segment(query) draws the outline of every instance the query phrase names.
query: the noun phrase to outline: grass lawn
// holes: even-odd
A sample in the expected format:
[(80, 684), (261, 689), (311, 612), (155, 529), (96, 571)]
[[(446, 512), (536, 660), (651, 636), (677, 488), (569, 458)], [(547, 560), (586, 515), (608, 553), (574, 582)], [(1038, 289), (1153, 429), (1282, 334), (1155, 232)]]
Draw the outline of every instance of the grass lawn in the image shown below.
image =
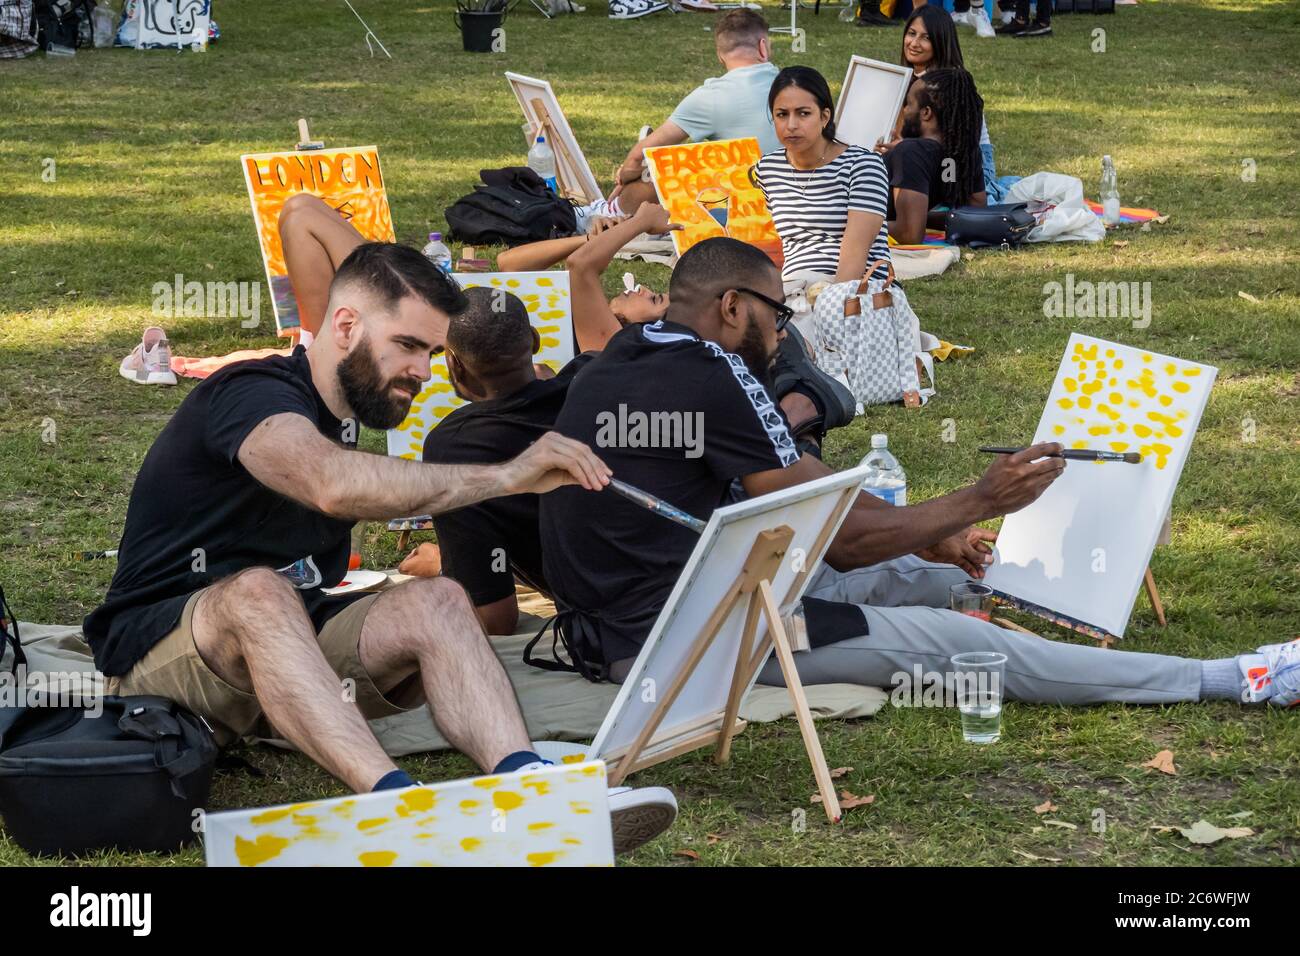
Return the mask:
[[(716, 72), (707, 15), (687, 14), (613, 23), (596, 0), (586, 14), (546, 22), (524, 3), (508, 21), (505, 54), (463, 54), (447, 0), (369, 0), (356, 4), (394, 58), (370, 58), (359, 25), (343, 4), (221, 0), (215, 6), (224, 39), (206, 54), (87, 49), (74, 58), (0, 62), (0, 191), (6, 198), (0, 229), (0, 576), (22, 620), (77, 622), (105, 593), (113, 562), (74, 563), (72, 552), (116, 546), (135, 472), (152, 440), (193, 384), (163, 390), (132, 387), (115, 368), (151, 320), (152, 284), (173, 279), (264, 280), (238, 154), (291, 146), (299, 115), (330, 145), (380, 145), (399, 239), (418, 241), (485, 168), (524, 163), (519, 111), (500, 73), (507, 69), (549, 79), (602, 182), (643, 122), (659, 122), (697, 81)], [(975, 448), (1031, 434), (1068, 334), (1076, 330), (1219, 366), (1221, 371), (1174, 504), (1173, 541), (1152, 559), (1171, 620), (1162, 630), (1141, 596), (1122, 649), (1219, 658), (1300, 632), (1300, 344), (1293, 326), (1300, 293), (1300, 239), (1297, 235), (1300, 4), (1267, 0), (1147, 2), (1112, 16), (1060, 15), (1047, 41), (960, 39), (985, 101), (1000, 173), (1055, 170), (1081, 177), (1095, 196), (1101, 153), (1115, 156), (1124, 204), (1156, 207), (1172, 219), (1145, 232), (1130, 226), (1098, 243), (982, 253), (907, 290), (925, 328), (979, 351), (939, 369), (939, 397), (921, 411), (879, 407), (832, 438), (827, 457), (837, 467), (856, 462), (873, 431), (887, 431), (919, 501), (975, 479), (988, 460)], [(833, 829), (808, 804), (814, 787), (793, 721), (749, 728), (722, 769), (701, 753), (644, 771), (634, 782), (672, 786), (683, 808), (677, 827), (630, 858), (632, 864), (1026, 864), (1038, 860), (1128, 865), (1300, 863), (1300, 715), (1214, 703), (1076, 710), (1009, 704), (1002, 743), (983, 750), (963, 745), (952, 710), (885, 710), (871, 720), (820, 725), (831, 766), (852, 766), (843, 788), (876, 798)], [(264, 773), (220, 775), (210, 803), (215, 810), (339, 794), (341, 788), (302, 756), (257, 749), (243, 754)], [(807, 51), (775, 37), (776, 62), (814, 65), (838, 88), (851, 53), (896, 61), (902, 32), (848, 27), (830, 11), (801, 13)], [(1044, 319), (1043, 283), (1077, 278), (1151, 283), (1153, 322), (1141, 331), (1125, 319)], [(239, 320), (175, 319), (166, 326), (178, 354), (204, 355), (275, 344), (266, 305), (261, 329), (240, 329)], [(1203, 847), (1151, 828), (1246, 813), (1255, 835)], [(427, 782), (471, 773), (462, 756), (403, 759), (403, 767)], [(369, 526), (366, 565), (392, 566), (396, 538)], [(189, 865), (202, 862), (198, 849), (166, 857), (108, 855), (89, 862)], [(1140, 767), (1160, 749), (1175, 751), (1176, 777)], [(638, 277), (664, 289), (666, 269), (638, 265)], [(0, 864), (32, 861), (0, 837)], [(1060, 809), (1042, 818), (1031, 809), (1049, 798)], [(1095, 29), (1105, 30), (1105, 53), (1093, 52)], [(1039, 632), (1067, 641), (1069, 634), (1036, 622)], [(382, 452), (382, 435), (369, 433), (363, 445)], [(941, 440), (947, 418), (955, 424), (956, 442)]]

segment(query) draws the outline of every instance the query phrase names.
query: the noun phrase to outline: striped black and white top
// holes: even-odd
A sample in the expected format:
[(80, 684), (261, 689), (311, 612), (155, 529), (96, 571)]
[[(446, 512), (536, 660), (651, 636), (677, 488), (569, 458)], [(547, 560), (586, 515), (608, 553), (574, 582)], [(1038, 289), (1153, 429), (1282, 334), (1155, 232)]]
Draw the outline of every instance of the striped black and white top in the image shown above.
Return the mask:
[[(755, 180), (764, 194), (782, 244), (784, 258), (783, 279), (804, 269), (833, 276), (837, 270), (841, 243), (850, 210), (886, 216), (889, 181), (884, 161), (876, 153), (852, 144), (831, 161), (813, 170), (798, 170), (791, 165), (784, 149), (765, 154), (755, 166)], [(890, 260), (886, 222), (872, 243), (868, 261)], [(886, 273), (883, 268), (876, 270), (876, 277), (883, 277)]]

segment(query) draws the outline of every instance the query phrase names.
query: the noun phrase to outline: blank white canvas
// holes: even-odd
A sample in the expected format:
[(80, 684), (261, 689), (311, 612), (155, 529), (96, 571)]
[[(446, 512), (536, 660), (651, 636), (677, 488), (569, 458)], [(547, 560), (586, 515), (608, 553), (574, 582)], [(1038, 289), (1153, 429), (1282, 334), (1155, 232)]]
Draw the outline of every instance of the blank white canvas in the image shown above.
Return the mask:
[(526, 118), (534, 129), (541, 129), (541, 123), (532, 106), (532, 100), (541, 99), (552, 121), (555, 131), (568, 153), (567, 157), (559, 150), (555, 150), (557, 169), (562, 186), (572, 184), (583, 193), (587, 203), (603, 197), (595, 177), (573, 133), (548, 81), (533, 78), (506, 71), (506, 77)]
[(994, 551), (995, 561), (984, 581), (996, 590), (1122, 637), (1216, 376), (1216, 368), (1075, 333), (1070, 338), (1033, 441), (1059, 441), (1067, 447), (1144, 453), (1141, 464), (1068, 462), (1063, 473), (1034, 504), (1005, 518)]
[[(463, 288), (487, 287), (502, 290), (520, 298), (528, 311), (531, 325), (538, 331), (542, 343), (540, 352), (534, 356), (534, 362), (546, 365), (556, 372), (574, 357), (573, 332), (569, 277), (565, 270), (509, 273), (456, 273), (451, 276)], [(467, 402), (455, 395), (447, 375), (446, 357), (444, 353), (431, 358), (430, 376), (414, 399), (406, 419), (386, 434), (387, 454), (420, 462), (426, 435), (453, 410)]]
[[(801, 567), (816, 567), (825, 551), (815, 551), (816, 538), (829, 520), (836, 531), (855, 498), (840, 495), (849, 486), (861, 486), (867, 470), (859, 468), (715, 510), (654, 625), (649, 636), (588, 752), (599, 757), (631, 745), (657, 706), (646, 688), (665, 692), (679, 672), (708, 618), (722, 601), (739, 574), (759, 532), (787, 524), (796, 532), (772, 586), (776, 602), (784, 601)], [(737, 602), (708, 650), (653, 736), (670, 737), (675, 729), (725, 710), (747, 611), (748, 599)], [(756, 637), (760, 642), (767, 633), (766, 619), (760, 616)], [(801, 598), (806, 580), (790, 601)]]
[(836, 108), (835, 119), (837, 138), (844, 142), (870, 149), (882, 138), (888, 140), (905, 99), (912, 75), (912, 68), (870, 59), (855, 55), (851, 59)]
[(590, 761), (544, 768), (540, 771), (471, 778), (437, 784), (272, 807), (208, 814), (203, 824), (207, 866), (279, 867), (288, 866), (612, 866), (614, 857), (604, 762)]

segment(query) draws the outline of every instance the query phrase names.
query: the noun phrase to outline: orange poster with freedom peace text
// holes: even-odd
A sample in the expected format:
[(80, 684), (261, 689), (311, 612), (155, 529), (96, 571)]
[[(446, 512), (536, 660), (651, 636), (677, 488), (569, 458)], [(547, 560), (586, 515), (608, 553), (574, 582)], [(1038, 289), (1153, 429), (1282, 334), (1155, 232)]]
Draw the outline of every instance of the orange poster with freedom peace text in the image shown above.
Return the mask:
[(650, 148), (645, 155), (660, 203), (669, 213), (671, 221), (684, 227), (671, 233), (678, 255), (704, 239), (725, 235), (753, 245), (761, 249), (779, 265), (782, 261), (781, 244), (763, 194), (750, 180), (751, 170), (762, 155), (756, 138), (744, 138)]
[(363, 147), (245, 154), (240, 157), (249, 194), (275, 312), (277, 327), (281, 335), (289, 335), (300, 326), (297, 305), (285, 265), (278, 225), (280, 211), (285, 201), (295, 193), (306, 192), (317, 196), (330, 205), (367, 240), (393, 242), (395, 236), (376, 145)]

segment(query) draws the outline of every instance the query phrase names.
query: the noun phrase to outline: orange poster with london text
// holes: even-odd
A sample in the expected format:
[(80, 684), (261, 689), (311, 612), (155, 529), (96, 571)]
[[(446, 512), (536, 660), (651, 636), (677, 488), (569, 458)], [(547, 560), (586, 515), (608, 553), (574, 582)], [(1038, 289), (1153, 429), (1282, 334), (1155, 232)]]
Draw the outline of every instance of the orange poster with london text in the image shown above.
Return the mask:
[(249, 194), (273, 303), (279, 334), (288, 335), (299, 327), (298, 309), (285, 266), (278, 227), (279, 213), (286, 199), (295, 193), (306, 192), (320, 197), (352, 224), (362, 236), (371, 241), (396, 241), (376, 145), (352, 148), (246, 154), (240, 157)]
[(669, 213), (672, 222), (683, 225), (683, 229), (671, 233), (678, 255), (706, 238), (725, 235), (759, 247), (780, 266), (782, 261), (781, 244), (763, 194), (750, 180), (751, 170), (762, 155), (755, 137), (649, 148), (645, 155), (660, 202)]

